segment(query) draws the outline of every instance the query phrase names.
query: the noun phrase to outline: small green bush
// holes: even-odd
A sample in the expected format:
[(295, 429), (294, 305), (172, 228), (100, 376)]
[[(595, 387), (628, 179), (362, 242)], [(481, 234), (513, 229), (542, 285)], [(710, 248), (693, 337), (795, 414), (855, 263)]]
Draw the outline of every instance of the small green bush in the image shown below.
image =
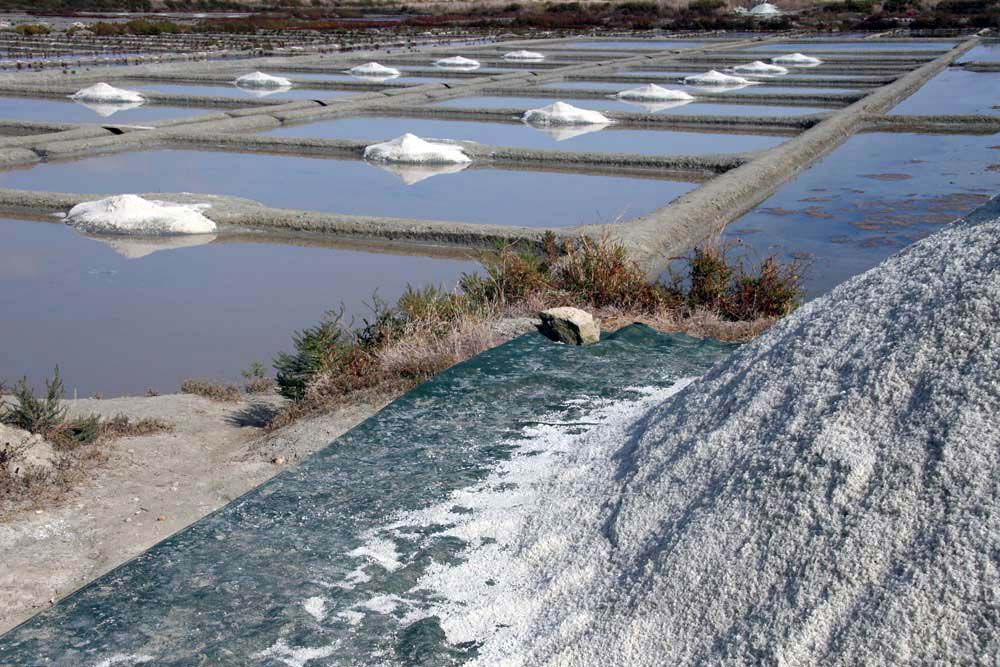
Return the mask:
[(275, 361), (276, 379), (280, 395), (293, 400), (304, 398), (309, 379), (333, 365), (334, 360), (345, 355), (351, 346), (341, 322), (342, 312), (332, 311), (327, 313), (323, 320), (316, 326), (304, 329), (293, 336), (293, 343), (295, 350), (294, 354), (280, 353)]
[(36, 398), (26, 376), (22, 378), (15, 387), (13, 396), (15, 401), (14, 405), (5, 409), (0, 416), (2, 422), (30, 432), (43, 435), (60, 426), (64, 422), (67, 410), (62, 404), (64, 389), (57, 365), (52, 380), (45, 380), (46, 392), (44, 398)]

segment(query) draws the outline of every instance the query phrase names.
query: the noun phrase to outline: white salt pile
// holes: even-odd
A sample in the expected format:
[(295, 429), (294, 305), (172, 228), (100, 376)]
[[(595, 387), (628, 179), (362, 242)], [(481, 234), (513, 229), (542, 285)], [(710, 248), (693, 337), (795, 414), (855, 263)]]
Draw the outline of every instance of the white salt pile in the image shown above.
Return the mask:
[(376, 62), (371, 62), (353, 67), (348, 70), (349, 73), (357, 77), (386, 79), (399, 77), (401, 74), (400, 70), (382, 65)]
[(484, 481), (370, 533), (370, 540), (406, 539), (416, 525), (450, 526), (445, 533), (469, 544), (460, 560), (433, 564), (412, 589), (413, 600), (438, 598), (438, 603), (408, 613), (401, 625), (436, 615), (449, 642), (476, 641), (479, 665), (584, 665), (803, 664), (868, 665), (988, 663), (1000, 652), (1000, 622), (996, 616), (1000, 544), (1000, 218), (974, 225), (954, 225), (912, 246), (799, 310), (696, 381), (629, 402), (605, 403), (571, 425), (532, 427), (514, 442), (520, 449)]
[(66, 218), (66, 223), (80, 231), (95, 234), (151, 235), (208, 234), (216, 231), (216, 224), (202, 214), (207, 204), (186, 205), (147, 200), (136, 195), (125, 194), (113, 196), (102, 200), (79, 203), (71, 209)]
[(752, 16), (760, 18), (765, 18), (781, 16), (783, 12), (775, 5), (767, 2), (763, 2), (753, 7), (748, 13)]
[(106, 83), (101, 82), (82, 89), (72, 95), (71, 99), (81, 102), (103, 103), (108, 104), (141, 104), (145, 101), (142, 95), (135, 91), (117, 88)]
[(408, 133), (387, 142), (371, 145), (365, 148), (364, 158), (368, 160), (386, 162), (416, 164), (462, 164), (471, 162), (471, 158), (465, 153), (461, 146), (453, 144), (427, 141), (415, 135)]
[(269, 75), (262, 72), (258, 71), (238, 77), (234, 82), (237, 86), (249, 88), (292, 88), (292, 82), (286, 78)]
[(578, 108), (562, 101), (558, 101), (545, 107), (525, 111), (521, 119), (527, 123), (537, 125), (606, 125), (613, 122), (598, 111)]
[(642, 86), (618, 92), (615, 97), (626, 100), (649, 101), (682, 101), (689, 102), (694, 100), (695, 98), (687, 92), (664, 88), (655, 84), (649, 84)]
[(518, 50), (504, 54), (503, 58), (506, 60), (525, 61), (538, 61), (543, 60), (546, 58), (542, 53), (525, 50)]
[(794, 53), (775, 57), (771, 59), (772, 62), (780, 65), (798, 67), (815, 67), (823, 63), (822, 59), (796, 52)]
[(758, 60), (748, 64), (738, 65), (731, 69), (737, 74), (746, 74), (762, 76), (778, 76), (788, 74), (788, 70), (783, 67), (766, 63)]
[(743, 77), (734, 76), (725, 74), (716, 70), (711, 70), (702, 74), (686, 76), (683, 80), (685, 84), (705, 87), (720, 88), (743, 87), (756, 83)]
[(479, 61), (459, 56), (452, 57), (437, 60), (433, 63), (436, 67), (443, 68), (469, 70), (479, 69), (480, 65)]

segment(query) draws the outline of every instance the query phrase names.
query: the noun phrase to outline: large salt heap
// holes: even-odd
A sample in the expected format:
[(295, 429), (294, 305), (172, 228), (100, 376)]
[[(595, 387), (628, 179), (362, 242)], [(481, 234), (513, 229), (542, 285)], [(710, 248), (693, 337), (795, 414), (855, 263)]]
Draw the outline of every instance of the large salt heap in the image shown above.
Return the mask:
[[(579, 436), (571, 430), (526, 442), (525, 450), (560, 452), (551, 473), (535, 471), (500, 515), (502, 527), (478, 531), (480, 545), (456, 566), (443, 566), (420, 582), (448, 599), (433, 610), (450, 641), (479, 641), (477, 664), (541, 665), (834, 664), (846, 665), (981, 664), (1000, 654), (1000, 567), (1000, 233), (995, 202), (992, 220), (950, 226), (801, 308), (758, 340), (743, 347), (701, 378), (660, 403), (585, 420), (602, 424)], [(488, 524), (474, 516), (455, 533)], [(499, 502), (482, 500), (481, 507), (501, 507)]]

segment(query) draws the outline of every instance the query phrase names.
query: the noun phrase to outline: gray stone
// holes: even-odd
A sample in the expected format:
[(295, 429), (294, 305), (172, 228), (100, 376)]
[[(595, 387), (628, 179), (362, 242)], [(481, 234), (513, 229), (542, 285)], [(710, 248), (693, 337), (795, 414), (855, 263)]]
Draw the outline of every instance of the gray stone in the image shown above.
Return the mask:
[(551, 339), (568, 344), (579, 345), (590, 344), (598, 342), (600, 337), (599, 321), (595, 320), (590, 313), (573, 307), (560, 307), (546, 310), (540, 313), (542, 323), (541, 332)]

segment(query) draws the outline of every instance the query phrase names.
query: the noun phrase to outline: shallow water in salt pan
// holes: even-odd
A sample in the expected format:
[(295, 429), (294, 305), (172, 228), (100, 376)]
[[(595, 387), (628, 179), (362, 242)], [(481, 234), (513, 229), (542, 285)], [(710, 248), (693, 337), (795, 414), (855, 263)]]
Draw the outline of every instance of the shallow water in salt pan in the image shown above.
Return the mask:
[[(299, 247), (248, 239), (161, 251), (131, 260), (102, 242), (84, 237), (62, 223), (0, 219), (0, 325), (4, 343), (0, 348), (0, 378), (10, 381), (25, 375), (39, 383), (58, 364), (69, 395), (140, 395), (151, 387), (162, 392), (176, 391), (181, 381), (192, 376), (240, 381), (240, 371), (256, 359), (268, 365), (275, 354), (291, 347), (291, 332), (316, 323), (326, 310), (344, 305), (349, 318), (369, 315), (366, 305), (377, 288), (380, 298), (393, 301), (409, 283), (453, 285), (461, 273), (477, 269), (473, 261), (377, 253), (330, 247)], [(142, 248), (125, 240), (123, 250), (141, 253)]]
[(843, 51), (847, 52), (856, 51), (916, 51), (922, 56), (926, 56), (929, 52), (940, 51), (946, 51), (954, 46), (957, 42), (882, 42), (878, 41), (844, 42), (814, 41), (812, 42), (787, 42), (780, 44), (768, 43), (748, 48), (758, 51), (781, 50), (787, 48), (789, 52), (834, 51)]
[(939, 229), (942, 225), (964, 215), (996, 193), (1000, 163), (1000, 135), (932, 135), (885, 133), (864, 133), (854, 137), (725, 230), (724, 237), (743, 244), (748, 255), (759, 260), (773, 254), (786, 261), (798, 256), (808, 263), (805, 286), (808, 297), (818, 296), (851, 276), (871, 268), (887, 256)]
[(551, 150), (634, 153), (651, 155), (666, 154), (711, 154), (762, 150), (782, 143), (789, 137), (759, 134), (735, 134), (662, 130), (618, 129), (611, 125), (604, 129), (560, 140), (543, 131), (518, 122), (489, 122), (380, 116), (360, 116), (279, 128), (263, 133), (278, 136), (351, 139), (376, 142), (399, 136), (407, 132), (426, 138), (476, 141), (488, 145)]
[[(634, 81), (617, 82), (597, 81), (571, 81), (543, 84), (546, 89), (567, 90), (606, 90), (613, 93), (647, 83), (654, 83), (663, 87), (680, 89), (695, 95), (699, 92), (697, 87), (684, 84), (679, 80), (691, 73), (677, 76), (676, 80), (665, 80), (661, 77), (646, 77), (636, 76)], [(787, 95), (856, 95), (867, 91), (863, 89), (785, 86), (770, 84), (763, 85), (752, 85), (736, 89), (723, 89), (711, 91), (712, 95), (749, 95), (764, 96)]]
[[(564, 43), (559, 45), (560, 47), (576, 49), (615, 50), (661, 50), (694, 48), (705, 46), (707, 42), (677, 40), (650, 40), (646, 41), (584, 41)], [(723, 42), (712, 42), (713, 46), (723, 45)], [(536, 50), (544, 50), (543, 46)]]
[(588, 175), (573, 173), (469, 169), (456, 173), (440, 174), (407, 186), (402, 178), (415, 179), (424, 173), (405, 169), (402, 176), (359, 160), (339, 160), (310, 157), (179, 150), (152, 150), (41, 164), (29, 169), (0, 172), (0, 187), (95, 194), (167, 192), (189, 192), (234, 195), (253, 199), (274, 207), (359, 215), (383, 216), (536, 227), (605, 223), (649, 213), (697, 186), (689, 182)]
[(938, 114), (1000, 114), (1000, 82), (1000, 73), (970, 71), (959, 68), (948, 68), (939, 73), (929, 81), (918, 91), (895, 107), (890, 113), (899, 114), (933, 115)]
[(0, 118), (40, 122), (67, 123), (88, 123), (105, 124), (138, 123), (206, 114), (205, 108), (189, 108), (173, 106), (148, 104), (135, 108), (118, 111), (108, 116), (103, 116), (90, 108), (68, 99), (51, 98), (1, 97), (0, 102)]
[(956, 61), (959, 62), (971, 62), (975, 61), (986, 62), (1000, 62), (1000, 43), (996, 42), (982, 43), (967, 52)]

